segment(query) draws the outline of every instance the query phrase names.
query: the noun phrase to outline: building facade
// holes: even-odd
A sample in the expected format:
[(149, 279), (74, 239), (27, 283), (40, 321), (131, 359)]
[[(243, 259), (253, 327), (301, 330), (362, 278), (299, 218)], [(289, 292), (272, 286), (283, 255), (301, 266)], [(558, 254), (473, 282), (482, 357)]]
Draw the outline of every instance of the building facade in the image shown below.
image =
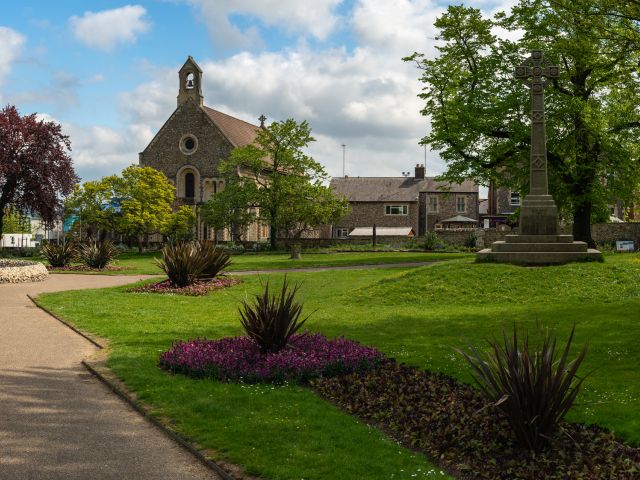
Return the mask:
[[(145, 149), (139, 153), (139, 165), (152, 167), (164, 173), (176, 189), (176, 199), (175, 206), (190, 205), (198, 212), (200, 206), (207, 202), (215, 193), (224, 189), (225, 182), (218, 170), (220, 163), (227, 159), (234, 148), (250, 144), (254, 142), (259, 127), (204, 105), (202, 90), (202, 71), (191, 56), (178, 72), (179, 86), (176, 109), (160, 129)], [(197, 239), (230, 240), (228, 232), (216, 232), (206, 226), (198, 214), (197, 231)], [(250, 226), (243, 236), (245, 240), (259, 241), (268, 239), (268, 228), (262, 227), (256, 224)]]
[(425, 177), (425, 165), (416, 165), (414, 177), (337, 177), (332, 179), (331, 186), (335, 193), (347, 197), (352, 211), (333, 228), (333, 238), (346, 238), (353, 229), (360, 227), (377, 227), (390, 228), (410, 227), (419, 236), (443, 227), (443, 221), (456, 216), (462, 216), (477, 221), (479, 217), (479, 186), (471, 181), (454, 184), (438, 181), (433, 177)]

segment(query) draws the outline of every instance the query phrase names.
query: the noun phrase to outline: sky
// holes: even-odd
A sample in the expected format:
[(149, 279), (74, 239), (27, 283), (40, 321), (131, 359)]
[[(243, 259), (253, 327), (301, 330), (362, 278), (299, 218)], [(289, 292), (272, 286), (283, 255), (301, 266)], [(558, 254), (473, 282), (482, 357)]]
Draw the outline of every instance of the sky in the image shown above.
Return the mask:
[[(316, 140), (308, 151), (333, 176), (343, 175), (343, 152), (348, 176), (398, 176), (426, 160), (427, 175), (441, 174), (446, 167), (437, 153), (418, 144), (429, 129), (428, 119), (421, 115), (419, 69), (401, 59), (417, 50), (431, 57), (436, 54), (434, 20), (446, 10), (447, 0), (163, 0), (134, 2), (71, 0), (59, 1), (0, 2), (0, 105), (14, 104), (22, 114), (37, 113), (44, 118), (57, 121), (71, 140), (73, 164), (83, 181), (113, 174), (138, 161), (138, 152), (143, 150), (176, 107), (179, 69), (190, 54), (203, 69), (203, 93), (206, 105), (258, 125), (258, 116), (267, 115), (267, 122), (291, 118), (308, 121)], [(482, 9), (487, 15), (508, 8), (514, 0), (467, 0), (465, 4)]]

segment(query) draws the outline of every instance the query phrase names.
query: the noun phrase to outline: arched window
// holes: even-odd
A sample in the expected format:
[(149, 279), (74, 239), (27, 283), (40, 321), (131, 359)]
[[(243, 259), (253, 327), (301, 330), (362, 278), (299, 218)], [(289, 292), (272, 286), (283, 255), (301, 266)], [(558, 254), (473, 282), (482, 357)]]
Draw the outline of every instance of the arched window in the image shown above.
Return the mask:
[(193, 173), (189, 172), (185, 174), (185, 197), (188, 198), (194, 198), (195, 196), (195, 177)]

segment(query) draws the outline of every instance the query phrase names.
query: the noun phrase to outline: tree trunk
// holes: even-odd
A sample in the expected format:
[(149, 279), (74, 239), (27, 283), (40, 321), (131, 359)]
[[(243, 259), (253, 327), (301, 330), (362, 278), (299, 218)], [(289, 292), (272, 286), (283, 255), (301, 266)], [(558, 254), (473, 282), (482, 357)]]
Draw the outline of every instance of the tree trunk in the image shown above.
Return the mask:
[(293, 260), (299, 260), (301, 259), (301, 255), (302, 245), (299, 243), (292, 243), (290, 246), (290, 259)]
[(574, 240), (579, 241), (583, 241), (587, 243), (589, 248), (595, 248), (596, 246), (591, 234), (591, 214), (592, 206), (591, 202), (588, 201), (575, 205), (573, 215), (573, 232)]
[(275, 227), (271, 223), (270, 225), (270, 242), (271, 250), (275, 250), (277, 245), (277, 235)]
[(143, 253), (143, 237), (140, 235), (139, 234), (137, 238), (138, 244), (138, 252), (139, 254)]

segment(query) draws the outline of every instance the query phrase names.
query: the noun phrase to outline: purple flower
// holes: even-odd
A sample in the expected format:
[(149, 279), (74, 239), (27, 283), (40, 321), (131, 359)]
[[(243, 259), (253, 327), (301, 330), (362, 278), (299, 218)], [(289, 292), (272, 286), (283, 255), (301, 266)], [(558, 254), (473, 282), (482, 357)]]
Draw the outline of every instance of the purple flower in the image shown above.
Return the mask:
[(172, 372), (197, 377), (208, 377), (223, 381), (266, 382), (281, 382), (287, 380), (302, 382), (321, 376), (327, 377), (356, 372), (366, 371), (385, 360), (384, 355), (375, 349), (341, 337), (330, 340), (321, 334), (307, 334), (292, 335), (288, 346), (279, 352), (262, 354), (256, 345), (247, 337), (228, 337), (217, 340), (198, 339), (175, 342), (169, 350), (161, 355), (160, 366)]

